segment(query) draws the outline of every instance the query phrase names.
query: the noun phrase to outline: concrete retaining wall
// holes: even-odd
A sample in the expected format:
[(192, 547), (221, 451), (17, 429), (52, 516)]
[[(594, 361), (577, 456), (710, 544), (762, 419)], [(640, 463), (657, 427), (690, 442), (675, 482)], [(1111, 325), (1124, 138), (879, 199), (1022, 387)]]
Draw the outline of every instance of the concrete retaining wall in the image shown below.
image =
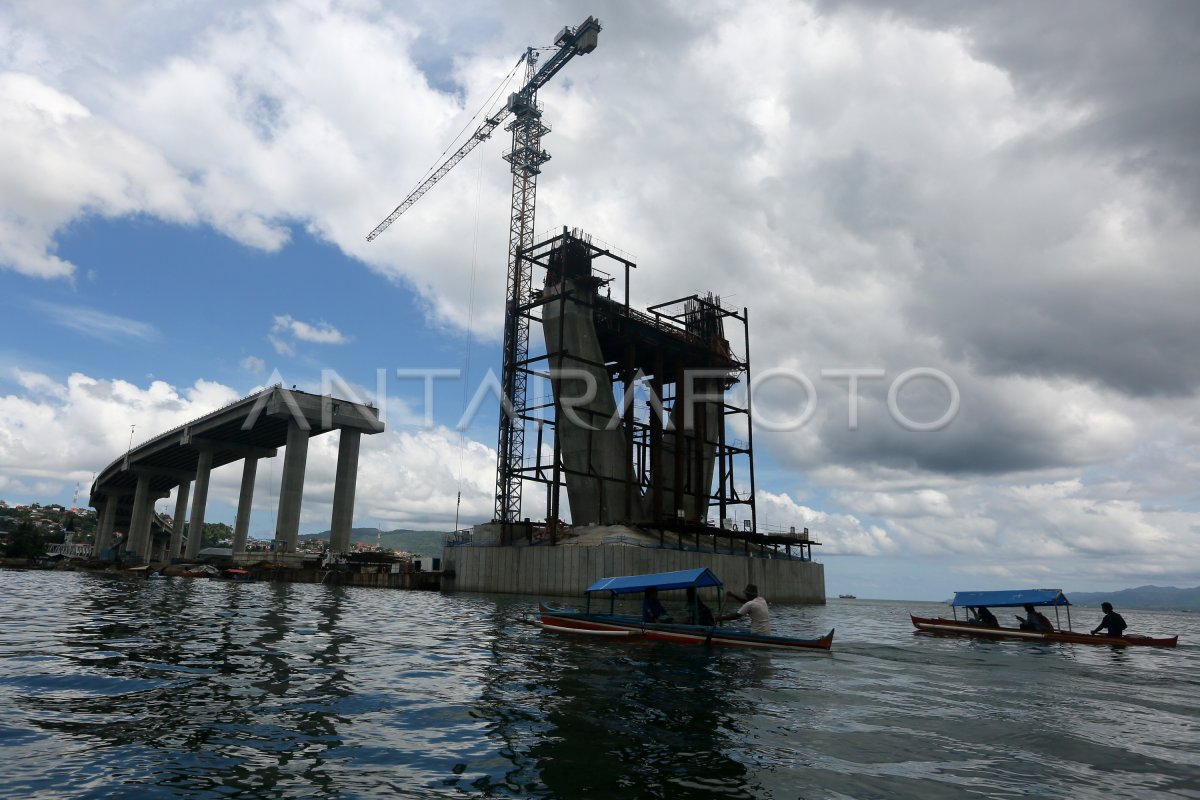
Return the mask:
[(373, 573), (364, 573), (318, 570), (304, 569), (306, 570), (279, 570), (265, 573), (262, 578), (282, 582), (305, 583), (413, 590), (423, 589), (437, 591), (440, 587), (441, 573), (433, 572), (392, 573), (385, 572)]
[(585, 588), (600, 578), (708, 567), (731, 589), (739, 593), (748, 582), (757, 584), (760, 592), (769, 602), (825, 604), (824, 567), (821, 563), (619, 545), (571, 546), (552, 547), (451, 547), (443, 549), (443, 590), (580, 598)]

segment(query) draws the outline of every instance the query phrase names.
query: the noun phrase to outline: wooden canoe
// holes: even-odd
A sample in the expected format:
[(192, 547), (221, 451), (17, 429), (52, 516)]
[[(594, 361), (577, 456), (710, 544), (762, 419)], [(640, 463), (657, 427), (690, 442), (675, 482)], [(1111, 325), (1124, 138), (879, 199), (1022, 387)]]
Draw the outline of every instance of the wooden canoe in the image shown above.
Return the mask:
[(918, 631), (940, 635), (962, 635), (980, 638), (1062, 642), (1098, 645), (1173, 647), (1177, 645), (1178, 636), (1158, 638), (1134, 635), (1115, 637), (1078, 632), (1058, 630), (1050, 632), (1035, 631), (1001, 627), (986, 627), (973, 623), (943, 618), (924, 618), (909, 614), (913, 625)]
[(673, 623), (646, 623), (634, 617), (587, 613), (553, 608), (541, 603), (539, 609), (543, 628), (557, 632), (598, 635), (638, 635), (654, 640), (685, 644), (784, 649), (831, 649), (834, 630), (820, 638), (806, 639), (769, 635), (761, 635), (738, 629)]

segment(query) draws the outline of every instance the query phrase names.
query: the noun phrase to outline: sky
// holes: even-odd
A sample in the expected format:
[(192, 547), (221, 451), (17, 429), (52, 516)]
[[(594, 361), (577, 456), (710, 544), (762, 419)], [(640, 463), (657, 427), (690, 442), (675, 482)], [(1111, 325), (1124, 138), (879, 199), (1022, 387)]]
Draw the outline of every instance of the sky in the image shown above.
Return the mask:
[[(135, 444), (274, 382), (377, 402), (389, 430), (363, 439), (355, 525), (446, 530), (492, 517), (497, 405), (489, 400), (462, 421), (490, 371), (499, 372), (510, 185), (503, 130), (481, 145), (373, 243), (365, 240), (475, 118), (528, 46), (550, 46), (562, 28), (596, 14), (604, 25), (595, 52), (574, 58), (541, 92), (550, 157), (538, 181), (536, 232), (577, 227), (638, 263), (631, 300), (640, 307), (702, 291), (749, 312), (754, 384), (759, 523), (811, 529), (831, 594), (939, 600), (958, 590), (1041, 586), (1102, 592), (1135, 585), (1200, 585), (1200, 313), (1200, 81), (1200, 4), (1076, 2), (1010, 5), (927, 2), (460, 2), (16, 2), (0, 5), (0, 285), (6, 334), (0, 339), (0, 500), (85, 503), (92, 476)], [(301, 532), (328, 529), (337, 435), (311, 440)], [(281, 457), (260, 463), (250, 535), (269, 539), (277, 510)], [(232, 523), (241, 471), (235, 463), (214, 473), (207, 518)], [(432, 382), (433, 403), (426, 405), (421, 370), (454, 371)]]

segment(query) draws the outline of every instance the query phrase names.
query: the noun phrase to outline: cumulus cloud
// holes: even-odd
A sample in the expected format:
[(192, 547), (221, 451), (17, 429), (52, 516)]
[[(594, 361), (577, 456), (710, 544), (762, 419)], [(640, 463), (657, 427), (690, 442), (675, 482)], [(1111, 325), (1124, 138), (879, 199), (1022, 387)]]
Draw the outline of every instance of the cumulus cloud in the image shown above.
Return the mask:
[(280, 356), (292, 356), (296, 354), (296, 342), (301, 341), (310, 343), (339, 345), (349, 343), (351, 339), (329, 323), (322, 321), (315, 323), (308, 323), (295, 319), (289, 315), (277, 315), (266, 338)]
[(114, 216), (146, 212), (170, 221), (188, 223), (196, 219), (187, 184), (158, 149), (126, 131), (113, 120), (94, 114), (80, 102), (34, 75), (0, 70), (0, 148), (6, 155), (0, 168), (0, 265), (30, 276), (45, 278), (72, 277), (76, 267), (55, 255), (54, 236), (63, 226), (87, 213)]
[(323, 321), (313, 324), (294, 319), (289, 315), (274, 316), (274, 323), (271, 330), (272, 334), (286, 333), (301, 341), (323, 344), (345, 344), (351, 340), (330, 324)]
[[(494, 497), (495, 450), (482, 444), (463, 438), (456, 432), (441, 427), (429, 430), (394, 428), (389, 432), (363, 438), (357, 492), (356, 517), (365, 524), (416, 529), (451, 530), (457, 518), (461, 525), (470, 525), (491, 519)], [(326, 524), (331, 513), (336, 459), (336, 442), (332, 435), (313, 440), (310, 449), (310, 462), (317, 466), (315, 474), (306, 477), (305, 519), (316, 525)]]
[(763, 491), (758, 494), (756, 506), (760, 528), (782, 532), (809, 530), (812, 538), (821, 542), (820, 554), (871, 556), (888, 554), (897, 551), (897, 546), (882, 526), (866, 524), (854, 515), (831, 513), (810, 508), (798, 503), (786, 493), (777, 494)]
[(0, 472), (21, 479), (31, 476), (63, 482), (90, 481), (92, 475), (123, 454), (132, 442), (136, 444), (237, 399), (237, 393), (227, 387), (202, 379), (182, 390), (158, 380), (144, 387), (122, 380), (101, 380), (76, 372), (63, 382), (42, 374), (22, 371), (17, 374), (27, 392), (0, 396)]

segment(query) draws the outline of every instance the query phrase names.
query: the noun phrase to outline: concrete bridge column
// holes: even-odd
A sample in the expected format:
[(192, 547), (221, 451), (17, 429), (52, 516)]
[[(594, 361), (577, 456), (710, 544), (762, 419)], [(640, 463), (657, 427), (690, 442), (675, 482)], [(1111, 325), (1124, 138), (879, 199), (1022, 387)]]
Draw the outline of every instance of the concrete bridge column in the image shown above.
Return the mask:
[(232, 548), (233, 554), (240, 554), (245, 552), (257, 467), (258, 458), (248, 456), (244, 461), (243, 474), (241, 483), (238, 508), (236, 517)]
[(131, 519), (127, 536), (127, 553), (136, 554), (136, 559), (141, 563), (148, 563), (149, 535), (149, 515), (152, 508), (150, 504), (150, 474), (144, 473), (138, 475), (132, 510)]
[(286, 449), (282, 474), (275, 540), (276, 551), (287, 552), (295, 552), (297, 543), (309, 438), (309, 430), (300, 427), (295, 418), (291, 418), (288, 422)]
[(139, 533), (139, 538), (144, 544), (144, 556), (142, 556), (142, 563), (150, 563), (154, 558), (155, 554), (154, 549), (153, 526), (155, 515), (155, 507), (157, 496), (152, 493), (147, 497), (145, 514), (143, 518), (142, 529)]
[(189, 495), (191, 487), (191, 481), (183, 481), (178, 488), (168, 555), (168, 559), (173, 560), (179, 558), (181, 554), (182, 541), (188, 505)]
[(192, 501), (193, 506), (186, 549), (186, 559), (191, 560), (198, 558), (203, 533), (204, 517), (206, 506), (213, 455), (211, 449), (201, 449), (199, 453), (198, 464)]
[(111, 546), (115, 524), (115, 520), (119, 498), (115, 496), (109, 496), (104, 503), (104, 507), (100, 515), (93, 552), (93, 556), (99, 558), (102, 552)]
[(333, 501), (330, 548), (333, 553), (341, 553), (349, 550), (352, 527), (357, 474), (361, 439), (361, 432), (357, 430), (341, 429)]

